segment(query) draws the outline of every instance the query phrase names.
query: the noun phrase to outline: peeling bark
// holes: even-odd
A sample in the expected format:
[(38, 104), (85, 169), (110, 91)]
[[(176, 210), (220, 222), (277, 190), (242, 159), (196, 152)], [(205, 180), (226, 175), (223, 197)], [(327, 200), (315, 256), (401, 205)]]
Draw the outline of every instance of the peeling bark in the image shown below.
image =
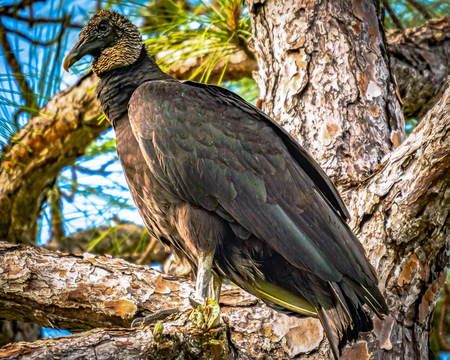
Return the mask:
[(17, 359), (46, 359), (51, 360), (59, 358), (70, 359), (90, 359), (94, 360), (105, 359), (174, 359), (211, 359), (218, 358), (226, 360), (234, 359), (234, 352), (227, 341), (225, 326), (207, 333), (199, 332), (194, 333), (188, 326), (184, 327), (176, 323), (167, 323), (164, 327), (164, 332), (161, 340), (156, 341), (151, 328), (140, 330), (129, 330), (125, 329), (115, 330), (94, 330), (83, 334), (52, 339), (46, 339), (27, 344), (12, 344), (0, 349), (0, 358)]
[[(15, 245), (0, 241), (0, 316), (9, 319), (19, 319), (49, 327), (63, 328), (73, 331), (83, 331), (99, 327), (116, 328), (130, 326), (133, 319), (145, 315), (152, 315), (155, 323), (162, 321), (164, 330), (161, 342), (157, 346), (153, 341), (151, 331), (131, 330), (124, 329), (113, 331), (96, 330), (78, 335), (51, 340), (44, 340), (30, 344), (14, 344), (0, 349), (0, 355), (21, 358), (44, 358), (41, 351), (47, 350), (50, 359), (68, 352), (81, 356), (78, 351), (95, 351), (104, 346), (105, 358), (115, 358), (118, 353), (105, 351), (110, 348), (140, 359), (143, 355), (170, 353), (167, 359), (175, 359), (184, 348), (186, 359), (193, 358), (198, 348), (204, 349), (199, 354), (206, 355), (210, 351), (223, 351), (223, 358), (250, 359), (290, 359), (294, 356), (314, 350), (319, 344), (324, 345), (324, 335), (319, 320), (309, 318), (299, 319), (276, 313), (249, 294), (233, 286), (223, 285), (221, 299), (222, 327), (206, 333), (190, 326), (187, 317), (190, 307), (188, 297), (194, 290), (194, 281), (164, 275), (147, 267), (130, 264), (123, 260), (86, 254), (78, 256), (54, 252), (26, 245)], [(321, 359), (328, 350), (323, 346), (309, 359)], [(117, 340), (130, 345), (123, 349), (117, 349)], [(207, 349), (212, 344), (220, 347)]]
[(383, 28), (374, 2), (370, 0), (314, 1), (259, 1), (247, 0), (251, 15), (253, 35), (252, 46), (258, 58), (259, 72), (255, 79), (260, 91), (259, 99), (263, 101), (263, 110), (285, 127), (321, 165), (330, 177), (340, 183), (359, 181), (370, 175), (377, 167), (381, 159), (404, 141), (404, 120), (390, 68)]
[(70, 255), (22, 245), (16, 245), (0, 242), (0, 287), (0, 317), (36, 323), (43, 326), (67, 329), (73, 331), (81, 331), (99, 327), (129, 327), (133, 319), (146, 313), (156, 312), (168, 308), (185, 310), (188, 306), (187, 297), (190, 290), (187, 280), (174, 281), (168, 276), (168, 281), (159, 273), (142, 266), (133, 265), (123, 260), (109, 256), (79, 255)]
[[(399, 148), (384, 159), (377, 173), (359, 188), (347, 190), (344, 195), (348, 205), (353, 214), (351, 225), (364, 246), (368, 257), (378, 270), (380, 284), (391, 311), (390, 325), (380, 344), (382, 359), (428, 359), (431, 318), (437, 298), (446, 278), (449, 259), (450, 195), (450, 139), (448, 135), (450, 131), (450, 86), (446, 90), (440, 100)], [(371, 352), (375, 352), (378, 346), (374, 340), (381, 337), (376, 334), (367, 338)]]

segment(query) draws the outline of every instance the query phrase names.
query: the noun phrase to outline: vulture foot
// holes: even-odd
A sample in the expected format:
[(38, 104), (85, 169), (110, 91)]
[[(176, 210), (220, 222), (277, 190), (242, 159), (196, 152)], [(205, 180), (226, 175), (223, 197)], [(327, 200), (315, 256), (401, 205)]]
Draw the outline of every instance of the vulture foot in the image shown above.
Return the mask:
[[(198, 328), (206, 331), (213, 328), (218, 327), (220, 323), (220, 308), (218, 304), (212, 299), (207, 298), (204, 304), (198, 306), (193, 309), (188, 319)], [(190, 298), (191, 304), (197, 300)]]

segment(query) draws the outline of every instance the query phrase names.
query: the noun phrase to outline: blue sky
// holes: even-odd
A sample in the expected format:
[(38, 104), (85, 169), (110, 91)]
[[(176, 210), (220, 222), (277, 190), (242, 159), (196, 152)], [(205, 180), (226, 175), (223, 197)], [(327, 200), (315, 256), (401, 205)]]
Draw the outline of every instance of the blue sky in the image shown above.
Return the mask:
[[(131, 221), (138, 224), (142, 224), (142, 220), (134, 206), (120, 165), (115, 154), (105, 154), (89, 159), (80, 158), (76, 163), (82, 167), (94, 170), (101, 168), (104, 164), (113, 161), (105, 170), (109, 172), (107, 176), (88, 174), (77, 172), (77, 181), (81, 188), (74, 196), (73, 201), (63, 200), (63, 208), (64, 224), (66, 236), (81, 229), (105, 224), (115, 215), (121, 219)], [(51, 98), (57, 92), (75, 83), (79, 77), (88, 67), (90, 59), (88, 58), (77, 67), (75, 72), (66, 73), (61, 67), (61, 62), (66, 53), (70, 50), (77, 40), (80, 29), (68, 30), (62, 42), (62, 47), (58, 57), (55, 56), (57, 47), (49, 48), (38, 46), (30, 46), (30, 43), (13, 34), (9, 35), (10, 43), (20, 62), (24, 74), (28, 74), (28, 80), (35, 92), (40, 95), (45, 95)], [(58, 8), (60, 2), (52, 1), (34, 4), (34, 17), (60, 17), (64, 12), (73, 13), (72, 22), (83, 24), (92, 13), (96, 1), (64, 1), (62, 8)], [(27, 23), (6, 18), (2, 18), (3, 24), (8, 28), (20, 31), (34, 40), (48, 41), (56, 36), (60, 30), (60, 25), (39, 25), (30, 29)], [(17, 103), (22, 103), (20, 96), (13, 93), (20, 91), (12, 77), (1, 76), (0, 81), (0, 95), (4, 99)], [(105, 194), (109, 194), (122, 200), (128, 207), (124, 209), (110, 205), (107, 199), (93, 195), (83, 195), (79, 192), (89, 193), (90, 188), (101, 187)], [(49, 226), (50, 210), (45, 207), (43, 216), (40, 222), (39, 243), (44, 244), (49, 238)], [(16, 107), (3, 104), (0, 108), (0, 117), (11, 121)], [(0, 74), (11, 73), (3, 55), (0, 59)], [(70, 166), (61, 172), (62, 178), (72, 179), (72, 171)], [(102, 136), (102, 140), (114, 139), (114, 132), (110, 130)], [(38, 102), (41, 107), (49, 99), (45, 98), (38, 98)], [(23, 116), (20, 121), (20, 125), (26, 125), (27, 118)], [(29, 9), (19, 12), (23, 16), (29, 16)], [(63, 179), (58, 182), (68, 185)], [(45, 76), (41, 78), (39, 74), (44, 72)], [(14, 3), (9, 0), (5, 4)], [(50, 87), (49, 81), (54, 81)], [(42, 86), (41, 82), (46, 84)]]

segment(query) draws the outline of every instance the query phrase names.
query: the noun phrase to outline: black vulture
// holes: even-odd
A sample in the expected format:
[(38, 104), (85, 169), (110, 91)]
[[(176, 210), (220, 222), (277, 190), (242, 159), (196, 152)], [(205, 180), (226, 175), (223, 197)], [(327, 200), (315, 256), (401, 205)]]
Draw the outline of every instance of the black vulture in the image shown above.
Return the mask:
[(114, 11), (103, 10), (96, 13), (83, 29), (76, 44), (62, 63), (66, 70), (86, 55), (93, 55), (92, 69), (100, 79), (96, 91), (104, 113), (116, 131), (117, 149), (133, 198), (149, 232), (179, 255), (187, 258), (196, 274), (196, 299), (212, 298), (218, 302), (221, 282), (224, 277), (256, 296), (278, 311), (297, 316), (311, 316), (320, 318), (336, 358), (346, 342), (355, 339), (360, 331), (369, 331), (372, 326), (371, 317), (362, 309), (365, 303), (379, 318), (388, 313), (387, 305), (377, 286), (378, 282), (375, 271), (365, 256), (363, 248), (346, 223), (349, 214), (336, 189), (324, 172), (304, 149), (276, 122), (257, 108), (225, 88), (188, 81), (178, 81), (162, 71), (148, 54), (138, 28), (126, 17)]

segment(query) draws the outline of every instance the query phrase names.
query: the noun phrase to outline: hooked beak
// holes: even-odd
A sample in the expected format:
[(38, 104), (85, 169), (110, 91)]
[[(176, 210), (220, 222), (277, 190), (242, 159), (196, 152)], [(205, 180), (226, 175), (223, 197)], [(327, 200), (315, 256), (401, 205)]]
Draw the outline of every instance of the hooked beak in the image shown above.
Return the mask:
[(70, 52), (64, 57), (62, 65), (66, 72), (69, 72), (69, 68), (84, 57), (84, 56), (89, 55), (98, 50), (98, 45), (96, 41), (90, 41), (88, 42), (84, 39), (80, 38)]
[(62, 62), (63, 67), (66, 72), (69, 72), (69, 68), (79, 60), (77, 57), (78, 56), (78, 52), (74, 52), (73, 49), (63, 60), (63, 64)]

